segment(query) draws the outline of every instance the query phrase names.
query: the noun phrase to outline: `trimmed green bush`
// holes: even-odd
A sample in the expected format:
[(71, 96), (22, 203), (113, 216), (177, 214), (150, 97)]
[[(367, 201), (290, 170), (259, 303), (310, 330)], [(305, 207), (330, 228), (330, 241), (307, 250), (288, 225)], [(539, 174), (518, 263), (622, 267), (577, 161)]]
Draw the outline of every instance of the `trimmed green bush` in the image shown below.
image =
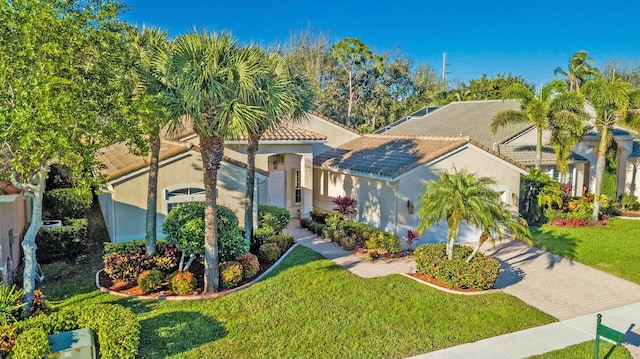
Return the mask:
[(365, 241), (365, 245), (367, 249), (377, 249), (385, 253), (394, 253), (399, 251), (401, 246), (401, 242), (399, 237), (397, 235), (382, 231), (380, 231)]
[(15, 340), (17, 339), (18, 331), (18, 327), (12, 324), (6, 325), (0, 325), (0, 358), (6, 358), (15, 344)]
[(138, 284), (141, 290), (145, 293), (150, 293), (154, 291), (163, 281), (164, 277), (161, 271), (157, 269), (153, 269), (151, 270), (146, 270), (142, 272), (138, 278)]
[(138, 278), (143, 271), (153, 269), (158, 269), (165, 273), (171, 272), (177, 267), (178, 259), (180, 252), (172, 245), (168, 245), (163, 241), (158, 242), (156, 248), (156, 256), (152, 257), (146, 254), (146, 249), (142, 240), (120, 243), (105, 243), (103, 260), (105, 273), (112, 279), (118, 281), (125, 281), (131, 283), (137, 283)]
[(290, 221), (290, 213), (286, 209), (275, 206), (261, 205), (258, 208), (258, 223), (259, 227), (269, 227), (273, 229), (276, 234), (278, 234), (289, 225)]
[(79, 219), (72, 219), (65, 221), (65, 225), (57, 227), (45, 228), (41, 228), (36, 237), (37, 253), (37, 258), (40, 263), (49, 263), (61, 259), (74, 258), (86, 250), (87, 229), (88, 223), (87, 219), (81, 218)]
[(239, 262), (231, 261), (229, 262), (223, 262), (219, 264), (220, 272), (220, 287), (227, 289), (235, 287), (242, 281), (243, 275), (243, 267)]
[(323, 235), (323, 231), (326, 226), (327, 225), (315, 222), (312, 222), (309, 227), (309, 230), (313, 233), (319, 236), (321, 236)]
[(290, 234), (278, 234), (280, 235), (275, 235), (270, 237), (265, 240), (265, 243), (275, 243), (279, 246), (282, 253), (280, 254), (284, 254), (293, 244), (293, 236)]
[(140, 339), (140, 325), (134, 313), (129, 309), (119, 305), (111, 304), (96, 304), (88, 307), (81, 313), (78, 319), (78, 328), (89, 327), (97, 337), (100, 349), (100, 358), (105, 359), (132, 359), (136, 357), (138, 352), (138, 346)]
[(242, 265), (243, 273), (243, 278), (248, 279), (253, 278), (257, 274), (260, 269), (260, 265), (259, 262), (258, 257), (251, 253), (245, 253), (237, 257), (236, 261)]
[(253, 233), (255, 245), (259, 247), (260, 245), (264, 244), (266, 239), (276, 234), (272, 227), (261, 227), (256, 229)]
[(451, 261), (447, 259), (445, 244), (427, 244), (418, 246), (414, 252), (416, 264), (416, 272), (438, 280), (451, 289), (466, 290), (484, 290), (493, 288), (494, 285), (500, 271), (500, 263), (495, 259), (478, 252), (468, 264), (465, 259), (470, 255), (473, 250), (470, 246), (454, 245), (454, 257)]
[(31, 328), (19, 334), (12, 349), (12, 358), (19, 359), (43, 358), (50, 353), (50, 348), (47, 335), (41, 328)]
[(309, 218), (300, 218), (300, 226), (303, 228), (308, 228), (310, 223), (311, 223), (311, 219)]
[(93, 199), (93, 194), (89, 191), (84, 191), (74, 188), (61, 188), (50, 190), (45, 192), (43, 198), (43, 206), (48, 214), (48, 219), (62, 219), (81, 218), (85, 217), (91, 207)]
[(318, 209), (314, 209), (310, 212), (310, 216), (312, 220), (323, 225), (326, 224), (326, 219), (332, 215), (335, 212)]
[(197, 281), (191, 272), (185, 271), (181, 271), (174, 274), (170, 281), (172, 290), (176, 295), (188, 295), (192, 293), (196, 290), (197, 285)]
[(272, 263), (276, 262), (279, 258), (281, 254), (281, 250), (279, 246), (275, 243), (263, 243), (259, 248), (258, 252), (258, 256), (262, 262), (267, 263)]

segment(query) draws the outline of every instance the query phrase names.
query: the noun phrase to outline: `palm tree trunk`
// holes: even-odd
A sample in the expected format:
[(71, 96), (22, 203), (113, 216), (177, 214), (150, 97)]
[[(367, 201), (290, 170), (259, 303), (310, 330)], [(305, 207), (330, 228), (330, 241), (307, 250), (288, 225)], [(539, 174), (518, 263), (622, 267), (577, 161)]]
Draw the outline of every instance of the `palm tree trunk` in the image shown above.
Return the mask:
[(222, 138), (200, 134), (201, 153), (203, 164), (203, 172), (205, 192), (205, 234), (204, 257), (205, 272), (204, 283), (204, 292), (209, 293), (213, 293), (219, 291), (219, 259), (218, 244), (217, 221), (217, 205), (216, 201), (217, 183), (217, 171), (223, 156), (224, 150)]
[(251, 242), (253, 234), (253, 217), (254, 197), (255, 175), (255, 158), (258, 147), (259, 138), (254, 135), (249, 135), (247, 147), (247, 168), (246, 181), (245, 204), (245, 239), (249, 242)]
[(541, 166), (542, 146), (542, 128), (538, 126), (537, 131), (537, 141), (536, 145), (535, 162), (535, 168), (540, 170)]
[(477, 253), (484, 242), (488, 239), (488, 235), (486, 232), (482, 232), (482, 233), (480, 236), (478, 243), (472, 252), (466, 260), (467, 263), (470, 262)]
[(157, 190), (159, 161), (159, 155), (161, 144), (161, 140), (159, 134), (155, 134), (155, 137), (153, 138), (150, 156), (150, 161), (148, 179), (147, 204), (146, 221), (145, 247), (148, 255), (153, 256), (156, 254), (156, 239), (157, 235), (156, 230), (157, 224), (156, 220), (157, 216)]
[(594, 201), (593, 216), (594, 222), (598, 220), (599, 209), (598, 196), (602, 194), (602, 185), (606, 163), (607, 139), (609, 128), (603, 125), (601, 132), (601, 136), (598, 149), (598, 153), (596, 165), (596, 170), (594, 192)]

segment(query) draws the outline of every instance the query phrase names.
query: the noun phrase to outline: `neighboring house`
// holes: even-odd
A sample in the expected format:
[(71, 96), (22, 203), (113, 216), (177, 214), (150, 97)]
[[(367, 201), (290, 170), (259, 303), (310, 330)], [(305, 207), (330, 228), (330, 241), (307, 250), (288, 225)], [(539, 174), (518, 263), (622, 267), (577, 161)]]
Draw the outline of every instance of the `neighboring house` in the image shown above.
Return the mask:
[[(313, 207), (313, 150), (326, 142), (326, 136), (306, 129), (313, 124), (317, 129), (324, 125), (343, 136), (353, 136), (349, 131), (311, 114), (309, 119), (296, 124), (284, 124), (262, 136), (256, 158), (256, 168), (254, 212), (254, 220), (257, 215), (257, 206), (263, 204), (275, 205), (288, 209), (293, 217), (308, 216)], [(117, 242), (144, 238), (149, 161), (147, 157), (136, 156), (123, 144), (117, 144), (103, 149), (96, 158), (104, 164), (103, 174), (107, 181), (99, 198), (100, 205), (111, 240)], [(162, 237), (162, 223), (169, 210), (180, 203), (204, 200), (202, 165), (198, 137), (186, 123), (180, 132), (172, 136), (164, 135), (174, 140), (163, 139), (158, 177), (157, 223), (158, 236)], [(246, 176), (246, 140), (226, 140), (224, 158), (218, 171), (217, 203), (229, 207), (235, 211), (242, 225), (244, 221), (244, 204)]]
[[(502, 203), (516, 210), (519, 196), (520, 176), (527, 173), (526, 167), (467, 137), (453, 137), (390, 135), (364, 135), (314, 158), (314, 206), (331, 211), (334, 207), (332, 200), (338, 196), (350, 196), (356, 198), (358, 207), (357, 219), (403, 237), (409, 229), (415, 229), (418, 223), (417, 210), (417, 198), (423, 191), (424, 184), (437, 179), (438, 174), (464, 168), (481, 176), (493, 177), (497, 182), (495, 188), (501, 195)], [(419, 243), (446, 240), (446, 222), (439, 227), (435, 226), (424, 233)], [(478, 241), (479, 231), (464, 225), (459, 235), (462, 241)]]
[(11, 194), (0, 194), (0, 267), (2, 270), (2, 280), (7, 285), (12, 284), (13, 278), (13, 274), (21, 261), (21, 244), (25, 231), (31, 220), (31, 201), (26, 199), (22, 192)]

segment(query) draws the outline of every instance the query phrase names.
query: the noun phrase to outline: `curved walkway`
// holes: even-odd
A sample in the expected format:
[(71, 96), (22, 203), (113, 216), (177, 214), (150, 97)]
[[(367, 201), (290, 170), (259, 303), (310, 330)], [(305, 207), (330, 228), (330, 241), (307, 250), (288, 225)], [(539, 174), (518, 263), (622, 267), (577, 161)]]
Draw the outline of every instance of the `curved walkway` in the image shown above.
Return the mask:
[[(559, 322), (487, 339), (413, 357), (415, 359), (442, 358), (524, 358), (577, 344), (594, 338), (597, 312), (603, 314), (603, 324), (626, 333), (626, 345), (634, 358), (640, 359), (640, 285), (619, 278), (587, 266), (515, 241), (506, 241), (492, 249), (489, 245), (482, 251), (501, 261), (502, 271), (496, 283), (497, 288), (520, 299), (530, 305), (557, 318)], [(320, 253), (338, 265), (362, 277), (368, 278), (393, 274), (409, 273), (415, 271), (415, 261), (411, 258), (386, 262), (369, 262), (313, 234), (299, 226), (299, 222), (293, 220), (287, 231), (292, 234), (297, 242)]]

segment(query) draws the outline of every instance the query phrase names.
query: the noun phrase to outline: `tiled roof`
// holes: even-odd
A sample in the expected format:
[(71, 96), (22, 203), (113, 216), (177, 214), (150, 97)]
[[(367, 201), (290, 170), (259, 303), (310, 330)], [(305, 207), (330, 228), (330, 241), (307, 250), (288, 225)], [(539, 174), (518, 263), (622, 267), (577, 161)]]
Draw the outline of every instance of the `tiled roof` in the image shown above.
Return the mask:
[[(630, 132), (627, 130), (623, 128), (616, 125), (616, 126), (613, 127), (612, 135), (615, 136), (631, 136)], [(587, 131), (585, 135), (588, 136), (599, 136), (599, 132), (597, 128), (596, 128), (592, 122), (588, 126)]]
[(365, 135), (342, 145), (338, 148), (330, 150), (319, 155), (314, 158), (314, 165), (392, 178), (397, 176), (462, 146), (470, 140), (466, 137), (435, 137), (376, 135)]
[[(326, 140), (326, 136), (321, 134), (298, 127), (296, 125), (288, 123), (283, 123), (273, 129), (266, 131), (260, 139), (264, 141), (294, 141), (298, 140), (303, 141), (321, 141)], [(164, 134), (165, 138), (175, 140), (187, 137), (195, 134), (192, 122), (189, 118), (185, 118), (182, 123), (182, 124), (172, 131), (167, 131), (165, 128)], [(246, 140), (246, 138), (242, 138), (239, 140)]]
[[(96, 155), (96, 159), (103, 164), (102, 174), (105, 175), (107, 180), (111, 180), (133, 172), (143, 168), (149, 166), (149, 156), (139, 156), (132, 153), (125, 143), (121, 142), (101, 149)], [(162, 141), (159, 157), (161, 161), (190, 150), (191, 144), (187, 142)]]
[[(527, 165), (535, 164), (535, 153), (536, 145), (499, 145), (499, 153), (518, 162)], [(549, 146), (543, 146), (541, 162), (544, 165), (554, 165), (556, 162), (556, 157), (554, 149)], [(588, 161), (587, 159), (573, 152), (572, 152), (568, 160), (572, 162), (583, 161)]]
[(496, 134), (492, 133), (490, 125), (495, 115), (505, 110), (521, 110), (520, 102), (515, 100), (488, 100), (482, 101), (453, 102), (422, 117), (408, 120), (388, 130), (383, 134), (406, 135), (445, 136), (449, 137), (458, 136), (467, 136), (479, 143), (492, 149), (494, 144), (503, 143), (533, 126), (527, 123), (509, 125), (499, 128)]

